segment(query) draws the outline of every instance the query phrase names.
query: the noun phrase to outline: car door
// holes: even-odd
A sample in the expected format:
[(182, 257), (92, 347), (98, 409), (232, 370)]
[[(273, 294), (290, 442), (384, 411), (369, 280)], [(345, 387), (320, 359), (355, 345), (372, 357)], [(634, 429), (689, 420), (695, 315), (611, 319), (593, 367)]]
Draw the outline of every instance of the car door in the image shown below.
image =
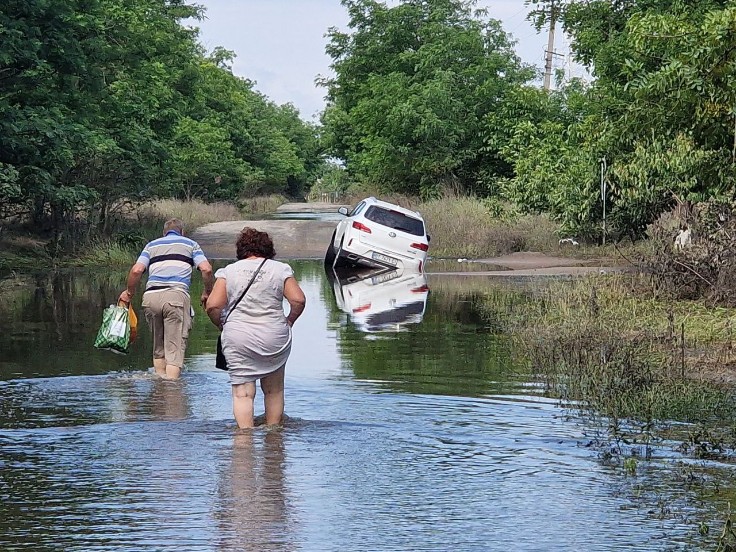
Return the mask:
[(365, 201), (360, 201), (352, 211), (347, 214), (346, 218), (339, 222), (336, 228), (335, 236), (333, 244), (336, 250), (340, 245), (345, 235), (346, 230), (352, 223), (354, 217), (360, 214), (365, 207), (366, 203)]

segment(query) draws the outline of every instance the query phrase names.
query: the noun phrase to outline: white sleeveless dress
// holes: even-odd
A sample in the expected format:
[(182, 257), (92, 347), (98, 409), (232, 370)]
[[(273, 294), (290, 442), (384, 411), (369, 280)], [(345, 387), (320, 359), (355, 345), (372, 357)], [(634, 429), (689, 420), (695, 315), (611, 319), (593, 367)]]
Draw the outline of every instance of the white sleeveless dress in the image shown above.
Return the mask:
[[(283, 304), (284, 281), (294, 275), (291, 266), (278, 261), (266, 260), (247, 293), (229, 316), (223, 328), (222, 337), (222, 348), (227, 361), (231, 385), (253, 382), (275, 371), (284, 366), (291, 352), (291, 329), (286, 320)], [(263, 259), (257, 258), (240, 260), (216, 271), (215, 278), (226, 280), (228, 306), (233, 304), (242, 293)], [(227, 306), (222, 315), (223, 320), (227, 314)]]

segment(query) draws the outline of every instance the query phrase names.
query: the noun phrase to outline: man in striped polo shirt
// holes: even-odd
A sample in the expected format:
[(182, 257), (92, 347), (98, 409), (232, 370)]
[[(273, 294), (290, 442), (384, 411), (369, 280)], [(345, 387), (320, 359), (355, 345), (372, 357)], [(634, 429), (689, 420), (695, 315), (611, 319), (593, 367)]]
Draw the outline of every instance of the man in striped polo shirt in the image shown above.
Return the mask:
[(214, 284), (212, 268), (199, 245), (183, 235), (183, 223), (178, 219), (171, 219), (164, 224), (163, 236), (148, 243), (129, 272), (126, 289), (120, 294), (120, 300), (129, 304), (143, 275), (148, 270), (149, 274), (142, 300), (144, 315), (153, 335), (153, 363), (156, 374), (167, 379), (177, 379), (181, 373), (189, 333), (192, 323), (192, 313), (189, 292), (192, 270), (196, 266), (203, 276), (204, 290), (201, 297), (201, 305), (205, 304)]

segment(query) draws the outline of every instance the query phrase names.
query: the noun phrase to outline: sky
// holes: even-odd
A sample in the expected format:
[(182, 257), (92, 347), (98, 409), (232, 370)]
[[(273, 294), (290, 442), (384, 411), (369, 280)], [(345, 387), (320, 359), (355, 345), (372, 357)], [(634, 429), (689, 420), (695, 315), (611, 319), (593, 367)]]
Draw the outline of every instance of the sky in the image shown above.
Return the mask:
[[(331, 26), (347, 31), (348, 15), (339, 0), (200, 0), (196, 2), (206, 8), (205, 19), (197, 24), (200, 29), (200, 42), (210, 51), (218, 46), (234, 51), (237, 56), (232, 67), (234, 73), (256, 82), (255, 88), (277, 104), (292, 103), (305, 121), (316, 121), (325, 104), (324, 97), (326, 90), (315, 85), (315, 79), (320, 76), (329, 76), (331, 59), (325, 52), (327, 41), (325, 35)], [(488, 8), (490, 17), (500, 20), (505, 30), (517, 40), (516, 51), (523, 61), (543, 68), (547, 37), (547, 32), (538, 33), (525, 19), (529, 10), (522, 0), (479, 0), (475, 6)], [(558, 28), (555, 43), (555, 52), (568, 54), (567, 44)], [(564, 57), (555, 60), (555, 68), (564, 67)]]

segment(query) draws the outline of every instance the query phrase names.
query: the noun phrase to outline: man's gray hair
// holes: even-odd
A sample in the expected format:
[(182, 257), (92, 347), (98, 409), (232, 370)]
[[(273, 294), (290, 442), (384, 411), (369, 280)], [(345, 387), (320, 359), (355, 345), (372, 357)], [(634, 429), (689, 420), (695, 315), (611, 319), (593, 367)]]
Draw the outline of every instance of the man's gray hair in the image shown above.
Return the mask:
[(183, 234), (183, 224), (181, 220), (176, 218), (171, 218), (173, 219), (168, 220), (164, 223), (163, 232), (164, 235), (170, 231), (174, 230), (180, 234)]

